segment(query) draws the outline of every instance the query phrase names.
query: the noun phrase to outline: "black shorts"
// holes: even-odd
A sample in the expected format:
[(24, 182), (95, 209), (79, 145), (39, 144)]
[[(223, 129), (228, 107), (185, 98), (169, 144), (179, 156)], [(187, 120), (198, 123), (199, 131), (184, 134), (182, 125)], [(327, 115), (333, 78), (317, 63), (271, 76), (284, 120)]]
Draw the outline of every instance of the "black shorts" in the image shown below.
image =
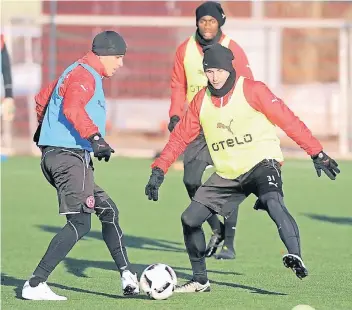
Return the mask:
[(198, 160), (206, 162), (209, 165), (213, 165), (213, 162), (210, 155), (203, 132), (201, 132), (197, 138), (188, 145), (184, 153), (184, 158), (183, 160), (185, 168), (190, 162), (194, 160)]
[(283, 184), (281, 176), (281, 166), (277, 161), (264, 159), (249, 171), (246, 173), (233, 180), (225, 179), (214, 173), (198, 190), (195, 195), (194, 200), (225, 217), (230, 216), (234, 209), (234, 207), (239, 205), (245, 198), (251, 194), (253, 194), (259, 197), (264, 194), (270, 192), (279, 192), (283, 197)]
[(95, 207), (109, 198), (105, 191), (95, 184), (94, 179), (94, 171), (93, 164), (89, 152), (77, 149), (68, 149), (56, 147), (42, 147), (41, 168), (45, 177), (52, 186), (56, 188), (58, 197), (60, 214), (70, 214), (84, 212), (91, 213), (95, 212)]

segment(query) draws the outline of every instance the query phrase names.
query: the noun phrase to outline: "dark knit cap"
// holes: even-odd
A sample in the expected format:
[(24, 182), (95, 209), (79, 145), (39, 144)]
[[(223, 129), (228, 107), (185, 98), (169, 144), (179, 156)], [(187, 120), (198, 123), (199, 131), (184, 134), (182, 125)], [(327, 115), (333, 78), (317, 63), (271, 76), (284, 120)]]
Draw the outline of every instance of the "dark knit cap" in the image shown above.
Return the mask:
[(204, 72), (205, 71), (210, 68), (214, 68), (226, 70), (226, 71), (230, 72), (234, 71), (233, 64), (232, 66), (232, 61), (234, 58), (234, 56), (231, 50), (225, 47), (218, 43), (208, 46), (206, 46), (203, 50), (204, 54), (203, 63)]
[(97, 34), (93, 40), (92, 47), (92, 52), (97, 55), (100, 56), (123, 55), (125, 55), (127, 47), (125, 42), (122, 36), (116, 32), (114, 31), (104, 31), (98, 34)]
[(225, 24), (226, 17), (220, 3), (211, 1), (209, 1), (200, 5), (196, 10), (196, 24), (198, 27), (198, 21), (204, 16), (211, 16), (215, 18), (218, 22), (220, 28), (221, 27)]

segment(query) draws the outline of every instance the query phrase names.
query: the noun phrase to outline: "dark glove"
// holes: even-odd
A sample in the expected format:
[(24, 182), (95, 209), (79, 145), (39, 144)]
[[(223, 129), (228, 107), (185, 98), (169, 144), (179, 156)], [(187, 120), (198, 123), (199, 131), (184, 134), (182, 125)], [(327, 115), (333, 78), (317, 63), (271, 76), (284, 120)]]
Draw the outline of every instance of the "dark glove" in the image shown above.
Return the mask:
[(170, 120), (168, 127), (169, 132), (172, 132), (177, 123), (180, 121), (180, 117), (176, 115), (175, 115), (171, 117)]
[(157, 201), (158, 199), (158, 192), (159, 188), (163, 182), (164, 180), (164, 174), (163, 170), (157, 167), (154, 167), (148, 183), (145, 188), (145, 193), (148, 197), (149, 200)]
[(94, 157), (97, 157), (99, 161), (101, 161), (103, 157), (107, 163), (112, 155), (110, 154), (115, 152), (109, 145), (101, 136), (100, 133), (97, 133), (88, 138), (88, 139), (91, 143), (92, 148), (94, 153)]
[(38, 144), (40, 136), (40, 135), (42, 124), (39, 124), (37, 128), (35, 134), (34, 132), (33, 141), (34, 142), (37, 144)]
[(318, 177), (322, 176), (321, 175), (321, 169), (330, 179), (335, 180), (336, 176), (336, 175), (340, 173), (340, 170), (336, 167), (338, 167), (338, 165), (335, 160), (334, 160), (322, 151), (318, 154), (311, 157), (313, 161), (315, 169), (316, 169)]
[(258, 198), (255, 203), (253, 207), (255, 210), (267, 210), (267, 207), (261, 202), (259, 198)]

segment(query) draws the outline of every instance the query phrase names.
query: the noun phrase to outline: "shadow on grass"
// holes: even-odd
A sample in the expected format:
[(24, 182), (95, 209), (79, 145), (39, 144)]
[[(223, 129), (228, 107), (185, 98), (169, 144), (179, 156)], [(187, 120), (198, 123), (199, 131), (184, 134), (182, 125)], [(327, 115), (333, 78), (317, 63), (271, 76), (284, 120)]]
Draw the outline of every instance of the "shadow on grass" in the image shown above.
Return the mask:
[[(105, 261), (101, 261), (83, 260), (71, 258), (67, 258), (63, 261), (68, 272), (73, 274), (79, 277), (88, 277), (85, 273), (86, 269), (91, 268), (96, 268), (106, 270), (113, 270), (117, 271), (115, 263)], [(225, 286), (247, 290), (253, 293), (268, 295), (276, 295), (283, 296), (288, 294), (265, 290), (260, 288), (237, 284), (235, 283), (230, 283), (210, 280), (212, 281), (210, 282), (218, 285)], [(175, 271), (177, 275), (178, 279), (189, 280), (192, 278), (192, 270), (188, 268), (173, 266), (172, 267)], [(211, 280), (213, 274), (240, 276), (244, 274), (234, 272), (230, 272), (211, 270), (207, 270)], [(134, 271), (136, 271), (139, 276), (148, 265), (140, 264), (133, 264)]]
[[(22, 296), (22, 288), (26, 280), (24, 279), (18, 279), (3, 273), (1, 273), (1, 285), (4, 286), (14, 287), (14, 289), (15, 295), (17, 299), (23, 299)], [(69, 291), (73, 291), (75, 292), (82, 293), (91, 294), (104, 297), (118, 299), (123, 298), (127, 298), (120, 295), (110, 294), (105, 293), (101, 292), (92, 291), (85, 289), (74, 287), (59, 284), (48, 282), (48, 285), (52, 288), (57, 288)], [(148, 296), (144, 295), (139, 295), (137, 296), (133, 296), (133, 298), (140, 299), (149, 299)]]
[[(124, 235), (125, 244), (127, 248), (134, 248), (146, 250), (157, 251), (185, 252), (185, 249), (181, 247), (176, 246), (181, 246), (184, 244), (167, 240), (151, 238), (144, 237), (140, 237), (128, 235)], [(91, 231), (80, 240), (87, 240), (91, 238), (103, 241), (102, 233), (99, 231)], [(50, 226), (46, 225), (40, 225), (39, 228), (44, 231), (54, 234), (58, 233), (63, 227)]]
[(323, 215), (308, 213), (306, 213), (302, 214), (311, 219), (325, 222), (330, 223), (341, 225), (351, 225), (352, 227), (352, 217), (338, 217)]

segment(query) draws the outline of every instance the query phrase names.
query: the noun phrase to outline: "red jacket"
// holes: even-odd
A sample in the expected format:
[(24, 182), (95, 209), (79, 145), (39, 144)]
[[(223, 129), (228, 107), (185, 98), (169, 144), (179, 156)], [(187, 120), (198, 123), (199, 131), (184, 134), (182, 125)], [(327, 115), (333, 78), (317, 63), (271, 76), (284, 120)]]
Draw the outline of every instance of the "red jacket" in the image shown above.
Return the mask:
[[(247, 101), (255, 110), (264, 114), (268, 120), (279, 127), (304, 150), (310, 155), (316, 155), (322, 150), (322, 146), (318, 140), (314, 137), (311, 132), (301, 120), (287, 107), (283, 101), (275, 96), (267, 87), (264, 83), (247, 79), (245, 79), (243, 86), (244, 94)], [(199, 117), (202, 103), (207, 87), (198, 92), (190, 104), (186, 113), (172, 131), (168, 142), (162, 152), (159, 158), (156, 159), (151, 167), (159, 167), (166, 173), (168, 169), (172, 164), (184, 151), (189, 143), (190, 143), (199, 135), (201, 128)], [(212, 102), (217, 107), (221, 107), (221, 98), (212, 96)], [(227, 104), (234, 88), (223, 98), (223, 106)]]
[[(176, 115), (180, 117), (184, 114), (184, 109), (186, 101), (187, 86), (187, 82), (184, 65), (184, 59), (187, 45), (189, 38), (177, 48), (174, 64), (171, 83), (171, 105), (169, 111), (169, 117)], [(230, 39), (229, 48), (233, 53), (234, 55), (233, 65), (236, 70), (237, 75), (246, 77), (253, 80), (253, 75), (249, 66), (248, 60), (242, 48), (234, 41)], [(199, 51), (201, 55), (203, 55), (202, 48), (197, 41), (196, 43)], [(224, 39), (225, 35), (223, 34), (218, 42), (220, 42)]]
[[(60, 86), (59, 93), (64, 98), (63, 103), (63, 112), (69, 122), (70, 121), (82, 138), (87, 138), (99, 131), (97, 127), (90, 118), (85, 109), (86, 104), (88, 103), (94, 94), (95, 90), (95, 79), (91, 73), (81, 66), (78, 66), (69, 73)], [(57, 79), (44, 88), (35, 96), (37, 119), (40, 124), (42, 122), (45, 112), (46, 107), (50, 100), (51, 95), (59, 80)], [(99, 73), (102, 77), (106, 77), (104, 66), (93, 52), (88, 52), (84, 57), (78, 60), (80, 62), (90, 66)]]

